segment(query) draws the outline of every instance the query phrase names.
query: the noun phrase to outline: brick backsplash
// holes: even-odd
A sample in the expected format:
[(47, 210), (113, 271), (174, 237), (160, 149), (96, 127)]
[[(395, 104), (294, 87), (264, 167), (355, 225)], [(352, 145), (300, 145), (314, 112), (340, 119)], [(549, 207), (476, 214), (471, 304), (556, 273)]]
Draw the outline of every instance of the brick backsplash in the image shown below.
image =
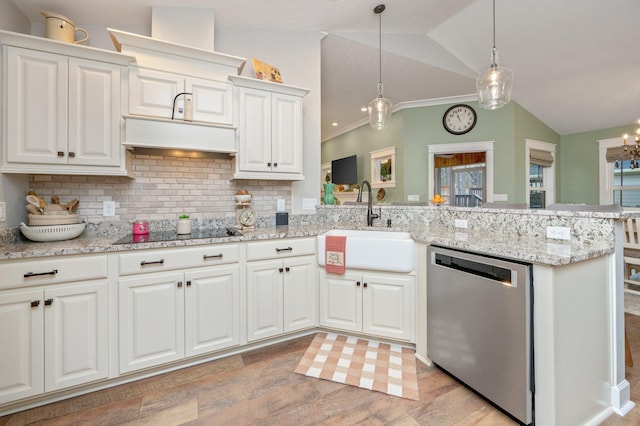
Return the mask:
[[(97, 222), (109, 220), (132, 220), (137, 218), (160, 219), (174, 219), (181, 214), (188, 214), (194, 218), (225, 217), (236, 217), (235, 192), (240, 189), (246, 189), (253, 195), (252, 206), (260, 216), (275, 215), (277, 199), (285, 199), (286, 209), (290, 211), (291, 183), (287, 181), (232, 180), (232, 160), (227, 156), (215, 156), (211, 158), (193, 158), (158, 155), (144, 155), (134, 154), (132, 160), (133, 178), (123, 177), (58, 175), (30, 175), (30, 188), (48, 201), (53, 194), (60, 195), (62, 204), (77, 197), (80, 201), (77, 213), (88, 222)], [(113, 200), (116, 204), (116, 217), (102, 217), (102, 205), (104, 200)]]

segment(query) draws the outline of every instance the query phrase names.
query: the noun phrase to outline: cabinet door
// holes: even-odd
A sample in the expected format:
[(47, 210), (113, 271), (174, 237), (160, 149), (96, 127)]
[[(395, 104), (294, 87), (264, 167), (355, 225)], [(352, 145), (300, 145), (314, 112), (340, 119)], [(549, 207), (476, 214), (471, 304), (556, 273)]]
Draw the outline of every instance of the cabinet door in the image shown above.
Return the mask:
[(412, 307), (413, 293), (413, 276), (399, 276), (380, 274), (364, 274), (363, 279), (363, 332), (380, 336), (404, 340), (413, 340), (413, 311)]
[(284, 332), (288, 332), (306, 328), (317, 326), (316, 311), (317, 302), (316, 269), (316, 256), (308, 256), (306, 257), (284, 260), (284, 265), (285, 269), (283, 286), (284, 292)]
[[(129, 72), (129, 114), (134, 115), (138, 115), (170, 119), (172, 116), (174, 97), (179, 93), (184, 92), (184, 77), (172, 74), (135, 67), (130, 67)], [(183, 115), (178, 109), (184, 104), (184, 96), (181, 96), (176, 102), (175, 118), (182, 119)]]
[(2, 339), (0, 346), (0, 404), (40, 394), (44, 391), (44, 347), (42, 290), (33, 290), (31, 291), (8, 291), (0, 292), (0, 335)]
[(185, 85), (185, 91), (191, 93), (193, 113), (193, 120), (198, 121), (226, 125), (233, 125), (233, 86), (229, 83), (215, 81), (202, 79), (188, 78)]
[(205, 271), (189, 272), (185, 274), (186, 283), (185, 298), (185, 343), (187, 356), (195, 355), (230, 347), (239, 344), (240, 326), (240, 299), (239, 264), (227, 266), (221, 266), (209, 269)]
[(284, 270), (281, 260), (272, 260), (268, 261), (247, 262), (247, 338), (249, 342), (277, 335), (283, 333), (283, 276)]
[(344, 275), (328, 274), (322, 269), (319, 276), (320, 310), (320, 325), (344, 330), (355, 331), (362, 331), (362, 279), (360, 274), (346, 273)]
[(121, 75), (120, 66), (111, 64), (74, 58), (69, 58), (69, 120), (68, 159), (69, 164), (80, 165), (119, 166), (120, 162), (120, 81)]
[(300, 97), (282, 94), (272, 93), (272, 158), (273, 166), (272, 171), (282, 173), (302, 173), (302, 100)]
[(141, 275), (133, 278), (122, 278), (119, 282), (119, 336), (120, 372), (124, 373), (184, 358), (184, 308), (183, 273), (174, 273), (158, 273)]
[(52, 391), (108, 377), (108, 355), (109, 351), (108, 332), (108, 294), (106, 281), (98, 283), (77, 285), (45, 290), (44, 294), (45, 340), (45, 391)]
[(68, 92), (67, 69), (67, 58), (63, 56), (37, 51), (12, 47), (7, 47), (7, 107), (6, 111), (7, 121), (7, 158), (8, 162), (55, 164), (67, 164), (67, 98)]
[(271, 92), (247, 88), (239, 88), (239, 143), (237, 159), (239, 171), (251, 171), (260, 172), (271, 171), (271, 125), (272, 121), (271, 110)]

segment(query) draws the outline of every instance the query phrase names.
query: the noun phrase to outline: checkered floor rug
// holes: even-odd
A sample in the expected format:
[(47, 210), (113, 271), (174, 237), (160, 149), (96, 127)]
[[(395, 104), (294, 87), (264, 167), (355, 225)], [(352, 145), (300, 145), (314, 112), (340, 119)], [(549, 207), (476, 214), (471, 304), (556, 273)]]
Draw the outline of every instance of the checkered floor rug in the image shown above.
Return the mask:
[(418, 389), (416, 367), (415, 350), (397, 345), (389, 344), (331, 333), (317, 333), (294, 372), (310, 377), (323, 379), (389, 394), (395, 396), (414, 400), (418, 400)]

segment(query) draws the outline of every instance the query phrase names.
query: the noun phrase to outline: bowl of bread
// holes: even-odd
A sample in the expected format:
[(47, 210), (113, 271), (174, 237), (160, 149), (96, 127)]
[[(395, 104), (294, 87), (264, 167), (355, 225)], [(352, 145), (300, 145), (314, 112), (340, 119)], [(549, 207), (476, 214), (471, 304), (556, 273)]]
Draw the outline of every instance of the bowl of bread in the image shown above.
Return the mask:
[(59, 241), (74, 238), (80, 235), (87, 224), (79, 222), (79, 216), (75, 213), (79, 203), (79, 199), (73, 199), (64, 204), (60, 202), (60, 197), (52, 194), (50, 203), (31, 190), (26, 197), (26, 209), (28, 213), (28, 225), (21, 223), (20, 229), (24, 236), (33, 241)]

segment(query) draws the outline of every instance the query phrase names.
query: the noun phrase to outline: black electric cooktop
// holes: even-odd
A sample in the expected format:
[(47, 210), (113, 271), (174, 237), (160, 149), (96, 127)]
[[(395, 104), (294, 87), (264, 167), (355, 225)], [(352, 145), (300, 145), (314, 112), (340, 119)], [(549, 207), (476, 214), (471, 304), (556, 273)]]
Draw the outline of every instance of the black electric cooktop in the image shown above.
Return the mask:
[(130, 244), (148, 242), (159, 242), (194, 239), (221, 238), (231, 236), (242, 236), (243, 234), (238, 230), (234, 228), (213, 228), (215, 229), (195, 230), (189, 234), (178, 234), (175, 232), (151, 232), (147, 234), (137, 235), (130, 234), (114, 242), (113, 244)]

